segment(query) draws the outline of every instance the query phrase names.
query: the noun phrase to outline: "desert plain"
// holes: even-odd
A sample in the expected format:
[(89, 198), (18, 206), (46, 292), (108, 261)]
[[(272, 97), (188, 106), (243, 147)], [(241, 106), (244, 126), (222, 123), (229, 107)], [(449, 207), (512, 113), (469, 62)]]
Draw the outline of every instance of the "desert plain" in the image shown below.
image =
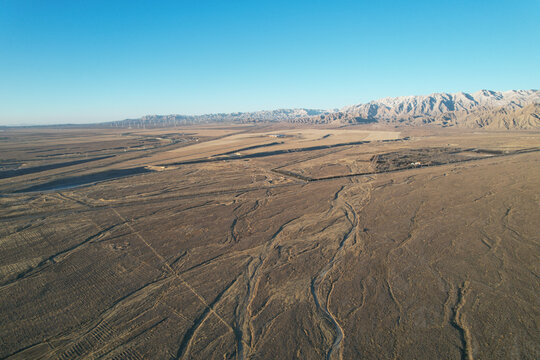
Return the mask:
[(540, 359), (540, 132), (368, 126), (232, 125), (223, 124), (147, 129), (77, 127), (5, 128), (0, 134), (0, 359), (526, 359)]

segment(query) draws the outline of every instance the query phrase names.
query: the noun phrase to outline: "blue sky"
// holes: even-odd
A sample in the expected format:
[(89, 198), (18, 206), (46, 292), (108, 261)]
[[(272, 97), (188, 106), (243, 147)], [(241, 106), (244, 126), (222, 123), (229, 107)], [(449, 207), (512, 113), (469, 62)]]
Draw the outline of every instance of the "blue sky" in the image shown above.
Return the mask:
[(295, 107), (334, 108), (387, 96), (414, 95), (436, 92), (525, 89), (540, 88), (540, 1), (316, 1), (264, 1), (206, 1), (202, 0), (180, 1), (0, 0), (0, 125), (95, 122), (137, 117), (148, 114), (232, 112)]

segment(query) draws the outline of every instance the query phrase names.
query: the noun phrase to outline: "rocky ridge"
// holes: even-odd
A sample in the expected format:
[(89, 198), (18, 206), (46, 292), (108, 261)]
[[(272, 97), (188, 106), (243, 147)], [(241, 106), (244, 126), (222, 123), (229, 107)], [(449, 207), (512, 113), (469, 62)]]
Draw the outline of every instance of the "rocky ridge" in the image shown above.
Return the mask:
[(428, 124), (445, 127), (453, 126), (459, 127), (503, 129), (540, 129), (540, 90), (514, 90), (502, 92), (482, 90), (471, 94), (462, 92), (454, 93), (437, 93), (421, 96), (390, 97), (350, 106), (337, 110), (297, 109), (283, 109), (267, 111), (210, 114), (204, 115), (151, 115), (136, 119), (128, 119), (107, 124), (119, 127), (156, 127), (211, 123), (239, 123), (282, 122), (316, 124), (351, 124), (374, 123), (419, 126)]

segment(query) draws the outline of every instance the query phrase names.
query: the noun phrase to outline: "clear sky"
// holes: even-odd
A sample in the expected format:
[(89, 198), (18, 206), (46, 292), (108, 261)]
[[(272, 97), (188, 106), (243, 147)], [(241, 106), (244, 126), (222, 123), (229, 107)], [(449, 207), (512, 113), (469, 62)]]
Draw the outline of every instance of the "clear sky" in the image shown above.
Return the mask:
[(299, 107), (331, 109), (383, 97), (461, 91), (527, 89), (540, 87), (540, 0), (484, 1), (360, 1), (228, 0), (216, 1), (194, 0), (187, 1), (41, 0), (0, 0), (0, 125), (95, 122), (138, 117), (147, 114), (194, 114)]

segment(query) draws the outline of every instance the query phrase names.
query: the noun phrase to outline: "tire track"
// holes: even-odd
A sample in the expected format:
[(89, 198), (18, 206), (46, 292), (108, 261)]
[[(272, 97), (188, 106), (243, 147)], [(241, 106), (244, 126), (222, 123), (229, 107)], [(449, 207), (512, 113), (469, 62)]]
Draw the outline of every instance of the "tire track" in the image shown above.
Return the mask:
[(27, 269), (8, 280), (0, 283), (0, 289), (13, 284), (18, 281), (34, 275), (46, 268), (48, 266), (57, 262), (59, 257), (66, 257), (88, 244), (99, 240), (110, 233), (114, 229), (124, 224), (121, 223), (112, 225), (106, 228), (102, 228), (96, 224), (92, 220), (88, 220), (91, 222), (98, 228), (98, 232), (88, 237), (82, 241), (50, 255), (41, 261), (35, 266)]
[[(232, 326), (221, 317), (214, 309), (214, 307), (224, 293), (223, 291), (212, 303), (207, 302), (205, 298), (198, 293), (185, 279), (168, 264), (164, 257), (157, 252), (142, 236), (139, 232), (134, 229), (130, 223), (126, 221), (124, 217), (115, 209), (111, 207), (111, 209), (125, 224), (131, 230), (133, 235), (137, 236), (150, 251), (158, 258), (165, 268), (167, 272), (181, 282), (189, 291), (195, 295), (198, 300), (202, 303), (205, 308), (203, 312), (202, 317), (204, 318), (210, 315), (214, 315), (218, 321), (225, 325), (230, 331), (235, 332)], [(184, 349), (187, 345), (183, 345), (185, 340), (183, 340), (177, 353), (177, 358), (186, 354)], [(193, 333), (194, 333), (199, 324), (196, 323), (203, 318), (200, 317), (195, 320)], [(227, 287), (225, 291), (226, 291), (232, 284)]]
[(214, 308), (218, 305), (220, 301), (223, 297), (233, 286), (237, 282), (239, 278), (236, 278), (224, 288), (196, 319), (194, 321), (192, 326), (188, 329), (183, 338), (179, 346), (176, 354), (175, 359), (179, 359), (189, 357), (193, 341), (197, 337), (198, 333), (204, 324), (208, 319), (212, 313), (211, 312), (215, 313)]

